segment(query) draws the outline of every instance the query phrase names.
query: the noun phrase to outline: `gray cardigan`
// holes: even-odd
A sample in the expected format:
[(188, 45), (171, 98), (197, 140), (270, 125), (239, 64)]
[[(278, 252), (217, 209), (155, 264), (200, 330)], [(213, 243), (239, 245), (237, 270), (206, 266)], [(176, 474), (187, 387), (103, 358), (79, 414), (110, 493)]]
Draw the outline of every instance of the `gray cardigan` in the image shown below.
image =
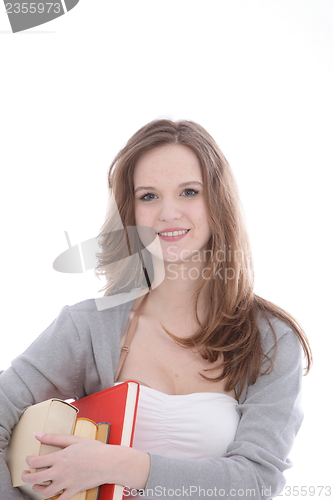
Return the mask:
[[(272, 498), (282, 491), (285, 484), (283, 471), (292, 466), (288, 456), (303, 418), (300, 402), (302, 371), (302, 354), (299, 340), (287, 325), (276, 318), (271, 318), (278, 338), (277, 353), (273, 371), (269, 374), (260, 376), (255, 384), (246, 386), (239, 400), (238, 410), (241, 417), (235, 439), (230, 445), (226, 454), (219, 459), (180, 459), (151, 454), (151, 467), (145, 495), (151, 498), (171, 498), (188, 497), (194, 500), (210, 497), (254, 498), (259, 499)], [(0, 498), (4, 500), (22, 500), (23, 496), (16, 488), (12, 488), (8, 471), (4, 459), (3, 451), (9, 439), (11, 430), (27, 406), (54, 397), (63, 399), (80, 398), (113, 385), (119, 359), (120, 339), (126, 325), (132, 302), (99, 311), (94, 300), (90, 299), (62, 309), (58, 317), (32, 344), (26, 351), (12, 362), (12, 366), (0, 374)], [(274, 337), (267, 320), (261, 318), (259, 323), (265, 353), (271, 356), (274, 350)]]

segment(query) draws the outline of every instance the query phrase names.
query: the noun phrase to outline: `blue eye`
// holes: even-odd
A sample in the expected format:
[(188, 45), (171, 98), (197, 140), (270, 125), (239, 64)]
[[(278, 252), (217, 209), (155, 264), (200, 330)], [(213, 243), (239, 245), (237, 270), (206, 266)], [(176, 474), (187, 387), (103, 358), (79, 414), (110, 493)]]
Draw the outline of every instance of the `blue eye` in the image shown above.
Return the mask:
[(197, 194), (198, 194), (199, 191), (195, 189), (189, 188), (186, 189), (182, 192), (187, 194), (185, 195), (188, 196), (193, 196)]
[(153, 199), (154, 199), (155, 195), (151, 193), (148, 193), (144, 194), (141, 198), (140, 196), (140, 200), (145, 201), (149, 201)]

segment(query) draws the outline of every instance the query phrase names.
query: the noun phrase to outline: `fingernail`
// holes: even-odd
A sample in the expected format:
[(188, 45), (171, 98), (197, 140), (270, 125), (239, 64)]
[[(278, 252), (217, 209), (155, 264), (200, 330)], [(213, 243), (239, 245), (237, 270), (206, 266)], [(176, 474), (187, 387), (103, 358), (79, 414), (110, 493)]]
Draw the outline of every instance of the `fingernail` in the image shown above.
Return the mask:
[(42, 437), (46, 434), (45, 433), (35, 432), (33, 433), (35, 437)]

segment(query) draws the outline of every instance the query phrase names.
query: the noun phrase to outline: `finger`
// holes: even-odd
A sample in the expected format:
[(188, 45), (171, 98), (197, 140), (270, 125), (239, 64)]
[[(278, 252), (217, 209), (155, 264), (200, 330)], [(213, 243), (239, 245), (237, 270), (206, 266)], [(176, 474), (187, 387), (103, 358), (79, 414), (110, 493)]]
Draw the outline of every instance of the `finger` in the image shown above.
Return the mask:
[(62, 500), (71, 500), (79, 491), (72, 490), (71, 488), (66, 489), (64, 488), (62, 489), (53, 482), (50, 486), (44, 487), (38, 484), (35, 484), (32, 489), (36, 492), (51, 500), (55, 499)]
[(63, 448), (64, 448), (73, 444), (77, 443), (80, 439), (76, 436), (68, 436), (57, 434), (45, 433), (36, 433), (38, 432), (34, 433), (36, 439), (42, 443), (57, 446)]
[(55, 453), (50, 453), (45, 455), (35, 456), (27, 456), (26, 458), (26, 462), (30, 468), (31, 469), (40, 469), (49, 467), (53, 466)]
[(26, 470), (22, 472), (21, 478), (24, 483), (29, 484), (41, 484), (45, 483), (45, 485), (51, 484), (50, 483), (51, 479), (50, 478), (50, 473), (48, 469), (43, 470), (35, 472), (31, 472)]
[(48, 491), (46, 487), (46, 486), (35, 484), (32, 489), (33, 491), (42, 495), (49, 498), (50, 500), (52, 499), (56, 499), (61, 498), (60, 496), (66, 490), (60, 490), (55, 493), (51, 491), (57, 488), (48, 488)]

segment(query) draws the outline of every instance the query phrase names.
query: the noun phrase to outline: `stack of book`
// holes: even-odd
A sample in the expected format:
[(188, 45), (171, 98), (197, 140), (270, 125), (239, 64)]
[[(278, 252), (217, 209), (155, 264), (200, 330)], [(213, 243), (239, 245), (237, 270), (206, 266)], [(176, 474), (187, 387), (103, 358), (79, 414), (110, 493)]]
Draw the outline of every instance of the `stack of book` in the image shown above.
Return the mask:
[[(32, 406), (28, 407), (13, 430), (11, 440), (6, 451), (6, 459), (11, 474), (12, 484), (33, 500), (45, 499), (44, 496), (32, 491), (32, 485), (23, 484), (21, 477), (24, 470), (36, 471), (29, 468), (26, 462), (26, 456), (39, 456), (59, 450), (60, 448), (40, 443), (34, 436), (34, 432), (45, 433), (52, 433), (64, 435), (75, 435), (98, 440), (107, 444), (131, 446), (133, 440), (139, 393), (139, 383), (132, 381), (128, 381), (70, 403), (57, 399), (51, 399)], [(105, 484), (100, 486), (77, 494), (71, 500), (122, 500), (124, 487), (120, 485)]]

